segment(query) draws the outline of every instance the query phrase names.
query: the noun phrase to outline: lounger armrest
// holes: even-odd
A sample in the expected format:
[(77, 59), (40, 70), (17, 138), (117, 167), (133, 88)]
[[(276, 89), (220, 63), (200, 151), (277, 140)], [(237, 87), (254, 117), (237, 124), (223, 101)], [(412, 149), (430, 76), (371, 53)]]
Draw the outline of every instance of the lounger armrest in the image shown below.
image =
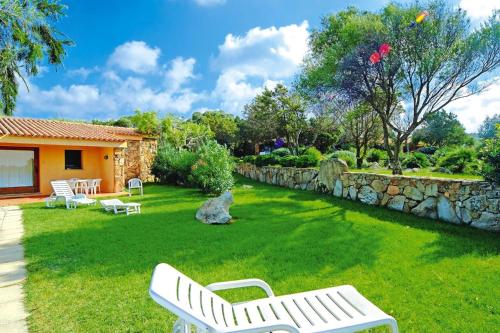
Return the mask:
[(247, 287), (256, 287), (260, 288), (265, 291), (268, 297), (275, 296), (271, 288), (265, 281), (258, 279), (242, 279), (244, 280), (239, 280), (223, 282), (218, 282), (207, 285), (206, 288), (212, 291), (224, 290), (231, 289)]
[(254, 333), (265, 332), (286, 331), (292, 333), (300, 333), (300, 331), (295, 327), (287, 323), (280, 320), (280, 321), (258, 324), (250, 324), (238, 326), (237, 328), (230, 328), (232, 329), (225, 332), (227, 333), (231, 332), (238, 333)]

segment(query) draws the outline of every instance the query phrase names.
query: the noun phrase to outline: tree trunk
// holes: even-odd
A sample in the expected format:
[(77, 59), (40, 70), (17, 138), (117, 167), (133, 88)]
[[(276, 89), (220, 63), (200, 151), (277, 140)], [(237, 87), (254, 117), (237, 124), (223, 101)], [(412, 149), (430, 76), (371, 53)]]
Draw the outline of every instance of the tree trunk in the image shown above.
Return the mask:
[(358, 146), (356, 148), (356, 165), (358, 169), (361, 169), (362, 167), (363, 158), (361, 156), (361, 148), (362, 147)]
[(393, 149), (394, 149), (390, 163), (391, 164), (392, 174), (395, 175), (401, 175), (403, 174), (402, 169), (401, 162), (400, 164), (399, 156), (401, 148), (401, 144), (402, 144), (399, 140), (395, 139), (397, 140), (394, 143)]

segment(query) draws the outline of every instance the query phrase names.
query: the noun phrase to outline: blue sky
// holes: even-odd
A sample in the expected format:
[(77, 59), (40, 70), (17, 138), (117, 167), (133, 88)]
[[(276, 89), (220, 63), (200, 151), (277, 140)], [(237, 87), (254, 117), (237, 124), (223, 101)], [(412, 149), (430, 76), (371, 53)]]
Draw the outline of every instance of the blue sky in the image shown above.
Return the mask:
[[(307, 40), (311, 29), (318, 27), (322, 16), (353, 5), (363, 9), (377, 10), (387, 1), (266, 0), (196, 0), (98, 1), (65, 0), (67, 16), (58, 23), (58, 28), (76, 43), (70, 49), (62, 67), (43, 66), (39, 77), (29, 79), (30, 90), (21, 89), (16, 115), (45, 118), (90, 119), (108, 119), (130, 114), (137, 108), (188, 117), (195, 111), (216, 108), (235, 114), (241, 114), (242, 107), (265, 86), (271, 87), (279, 82), (289, 83), (297, 72), (307, 49)], [(474, 100), (454, 106), (459, 117), (469, 130), (473, 131), (482, 118), (500, 109), (500, 102), (494, 94), (487, 92)], [(484, 17), (500, 0), (462, 0), (461, 4), (477, 21)], [(470, 105), (487, 110), (478, 117)]]

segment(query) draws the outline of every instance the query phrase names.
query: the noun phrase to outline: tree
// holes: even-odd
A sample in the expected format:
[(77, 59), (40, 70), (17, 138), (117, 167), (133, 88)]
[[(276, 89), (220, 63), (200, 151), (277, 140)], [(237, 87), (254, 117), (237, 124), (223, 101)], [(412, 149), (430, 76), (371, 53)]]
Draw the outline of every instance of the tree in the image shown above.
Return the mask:
[[(481, 92), (492, 81), (487, 79), (486, 74), (495, 70), (500, 63), (500, 25), (497, 12), (478, 29), (471, 31), (469, 21), (463, 11), (452, 8), (440, 1), (431, 1), (428, 8), (431, 17), (414, 29), (409, 29), (408, 25), (422, 9), (417, 3), (406, 5), (389, 4), (380, 16), (385, 28), (382, 33), (375, 33), (370, 36), (370, 42), (358, 46), (353, 53), (343, 57), (340, 70), (336, 73), (339, 78), (341, 91), (354, 100), (368, 102), (377, 113), (381, 121), (384, 135), (384, 144), (389, 156), (393, 174), (402, 174), (399, 156), (402, 145), (409, 137), (413, 131), (431, 115), (442, 110), (453, 101)], [(388, 43), (392, 48), (390, 54), (377, 64), (372, 64), (369, 59), (372, 52), (378, 49), (382, 43)], [(477, 84), (479, 78), (483, 79), (483, 84)], [(404, 105), (404, 113), (399, 111)]]
[(185, 149), (194, 150), (215, 136), (208, 126), (190, 121), (184, 121), (171, 115), (169, 115), (161, 121), (161, 138), (162, 142), (166, 143), (178, 149)]
[(141, 133), (148, 135), (156, 136), (160, 134), (160, 121), (155, 111), (149, 111), (143, 112), (138, 109), (136, 109), (133, 116), (129, 116), (132, 123), (137, 129)]
[(500, 114), (496, 114), (491, 117), (486, 117), (486, 118), (480, 126), (478, 132), (479, 137), (483, 139), (488, 139), (495, 138), (497, 129), (496, 128), (497, 124), (500, 124)]
[(297, 154), (301, 136), (307, 128), (306, 108), (303, 100), (298, 94), (290, 93), (284, 85), (278, 84), (274, 90), (264, 89), (263, 92), (257, 95), (252, 102), (246, 105), (244, 113), (246, 117), (246, 130), (255, 144), (259, 144), (266, 141), (272, 140), (278, 137), (284, 137), (289, 147)]
[(238, 127), (235, 118), (231, 115), (219, 110), (212, 111), (207, 111), (203, 113), (197, 112), (193, 113), (192, 117), (192, 121), (199, 124), (202, 124), (209, 127), (214, 134), (214, 136), (217, 142), (222, 145), (233, 148), (236, 140), (236, 136), (238, 132)]
[(15, 108), (18, 91), (18, 77), (28, 86), (23, 76), (36, 76), (39, 69), (38, 65), (46, 57), (48, 62), (55, 65), (61, 64), (65, 54), (65, 46), (73, 45), (71, 41), (65, 38), (61, 33), (54, 29), (53, 25), (63, 14), (65, 7), (55, 0), (34, 0), (30, 1), (18, 0), (0, 0), (0, 115), (12, 115)]
[(428, 116), (422, 125), (422, 127), (416, 130), (412, 136), (413, 143), (418, 144), (418, 142), (423, 142), (431, 146), (440, 147), (454, 145), (459, 145), (467, 143), (472, 143), (472, 138), (466, 134), (465, 129), (458, 119), (456, 115), (442, 110)]
[(381, 136), (380, 120), (379, 120), (376, 112), (372, 110), (368, 104), (365, 103), (359, 104), (345, 114), (341, 119), (341, 121), (345, 135), (348, 141), (354, 143), (356, 151), (356, 160), (357, 168), (362, 168), (362, 164), (367, 152), (369, 145), (375, 143)]

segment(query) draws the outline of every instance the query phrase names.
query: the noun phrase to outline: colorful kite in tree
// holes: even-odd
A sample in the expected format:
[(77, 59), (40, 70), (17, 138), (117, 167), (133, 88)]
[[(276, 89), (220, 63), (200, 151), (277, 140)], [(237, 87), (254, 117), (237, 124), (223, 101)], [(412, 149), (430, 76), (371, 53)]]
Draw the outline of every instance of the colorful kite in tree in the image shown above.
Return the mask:
[(429, 12), (427, 11), (422, 11), (422, 12), (418, 14), (414, 22), (411, 23), (408, 28), (414, 28), (417, 24), (421, 24), (429, 14)]
[(378, 52), (376, 51), (373, 53), (371, 55), (369, 59), (372, 64), (374, 64), (378, 63), (386, 56), (390, 53), (391, 47), (389, 44), (385, 43), (384, 43), (380, 45)]

